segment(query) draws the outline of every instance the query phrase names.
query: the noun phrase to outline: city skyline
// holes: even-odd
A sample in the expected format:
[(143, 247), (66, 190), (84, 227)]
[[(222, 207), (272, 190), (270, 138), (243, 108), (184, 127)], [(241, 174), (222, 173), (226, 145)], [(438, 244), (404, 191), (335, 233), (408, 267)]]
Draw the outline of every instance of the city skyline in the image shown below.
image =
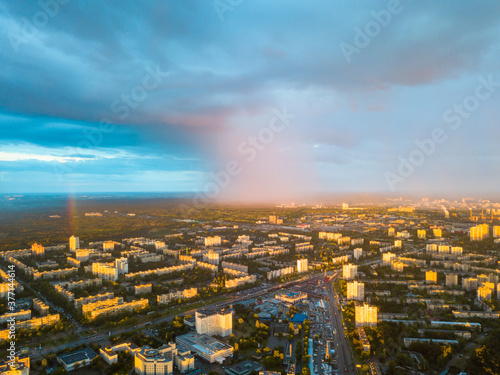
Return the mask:
[(498, 103), (500, 83), (499, 3), (494, 2), (470, 3), (398, 2), (318, 2), (315, 6), (278, 1), (271, 6), (263, 2), (197, 2), (136, 4), (124, 1), (119, 8), (108, 4), (94, 6), (56, 0), (39, 3), (12, 2), (0, 5), (0, 61), (6, 68), (0, 75), (0, 193), (185, 192), (205, 192), (208, 198), (223, 201), (278, 202), (331, 193), (358, 193), (439, 195), (492, 194), (498, 168)]

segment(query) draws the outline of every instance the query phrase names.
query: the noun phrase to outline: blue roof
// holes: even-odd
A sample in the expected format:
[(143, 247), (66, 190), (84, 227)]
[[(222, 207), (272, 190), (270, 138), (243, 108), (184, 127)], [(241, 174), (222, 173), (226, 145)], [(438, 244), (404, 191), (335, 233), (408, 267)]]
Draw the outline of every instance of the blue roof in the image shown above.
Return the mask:
[(303, 323), (307, 318), (308, 317), (304, 314), (295, 314), (292, 319), (292, 322), (296, 323), (294, 322)]

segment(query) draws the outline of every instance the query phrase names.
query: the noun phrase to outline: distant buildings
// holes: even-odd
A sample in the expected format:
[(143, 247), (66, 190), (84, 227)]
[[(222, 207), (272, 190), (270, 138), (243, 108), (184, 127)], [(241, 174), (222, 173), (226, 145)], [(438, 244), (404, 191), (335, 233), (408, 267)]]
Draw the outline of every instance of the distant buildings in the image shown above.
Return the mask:
[(347, 299), (350, 300), (363, 301), (364, 299), (365, 294), (364, 289), (364, 283), (356, 281), (352, 281), (354, 282), (348, 282), (347, 285)]
[(37, 256), (44, 256), (45, 254), (45, 248), (41, 245), (40, 245), (35, 242), (31, 247), (31, 249), (32, 255)]
[(395, 260), (397, 256), (396, 255), (396, 254), (389, 252), (385, 253), (384, 252), (382, 256), (383, 258), (383, 265), (386, 266), (390, 266), (393, 260)]
[(308, 271), (308, 259), (298, 259), (297, 262), (297, 272), (299, 273), (303, 273)]
[(163, 304), (167, 304), (171, 302), (172, 301), (176, 301), (180, 299), (188, 299), (197, 296), (198, 292), (197, 293), (197, 288), (193, 287), (193, 288), (176, 291), (161, 295), (158, 295), (157, 298), (158, 303)]
[(343, 267), (343, 279), (346, 280), (351, 280), (357, 277), (357, 265), (351, 264), (344, 264)]
[(426, 271), (425, 278), (426, 276), (426, 283), (429, 284), (436, 284), (437, 282), (437, 272), (432, 270), (428, 270), (430, 271)]
[(152, 291), (152, 283), (146, 283), (148, 284), (144, 284), (136, 285), (134, 287), (134, 294), (137, 295), (151, 293)]
[(470, 240), (473, 241), (481, 241), (489, 237), (489, 228), (488, 224), (481, 224), (470, 228)]
[(419, 239), (426, 239), (426, 230), (417, 230), (417, 235)]
[(378, 315), (378, 310), (376, 306), (372, 306), (364, 302), (363, 305), (355, 305), (355, 321), (356, 327), (361, 326), (376, 326), (378, 320), (377, 313)]
[(220, 236), (215, 236), (213, 237), (205, 237), (204, 240), (204, 245), (207, 246), (220, 246), (222, 242), (222, 240)]
[(458, 284), (458, 275), (456, 274), (446, 274), (446, 286), (449, 287), (457, 286)]
[(341, 233), (323, 232), (319, 232), (319, 239), (324, 239), (330, 241), (337, 241), (342, 235)]
[(204, 309), (196, 311), (195, 320), (196, 318), (196, 332), (201, 335), (206, 334), (211, 336), (216, 335), (223, 337), (229, 336), (232, 332), (233, 323), (232, 320), (232, 312), (226, 309), (211, 311)]
[(228, 289), (234, 288), (242, 285), (256, 282), (256, 275), (247, 275), (245, 276), (233, 279), (226, 280), (225, 283), (225, 287)]
[(69, 239), (69, 247), (70, 251), (74, 252), (78, 249), (80, 248), (79, 237), (71, 236)]

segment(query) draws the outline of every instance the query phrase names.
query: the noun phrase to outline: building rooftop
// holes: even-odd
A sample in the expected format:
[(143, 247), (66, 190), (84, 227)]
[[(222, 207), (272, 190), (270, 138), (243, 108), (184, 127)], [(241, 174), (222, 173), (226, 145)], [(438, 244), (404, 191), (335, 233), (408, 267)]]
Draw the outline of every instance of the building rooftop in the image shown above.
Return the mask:
[(262, 365), (254, 361), (248, 360), (248, 359), (228, 368), (226, 368), (226, 373), (230, 375), (248, 375), (253, 371), (254, 371), (258, 372), (263, 370), (263, 369)]
[(93, 350), (89, 348), (85, 348), (77, 351), (65, 354), (58, 356), (58, 360), (68, 367), (72, 366), (73, 364), (77, 362), (81, 362), (85, 360), (91, 360), (98, 356), (97, 355)]

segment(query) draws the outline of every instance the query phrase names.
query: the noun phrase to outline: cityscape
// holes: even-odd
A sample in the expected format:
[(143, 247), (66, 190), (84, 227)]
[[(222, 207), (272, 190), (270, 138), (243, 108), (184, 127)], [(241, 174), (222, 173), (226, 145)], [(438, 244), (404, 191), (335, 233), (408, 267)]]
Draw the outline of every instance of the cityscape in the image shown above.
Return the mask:
[[(136, 211), (116, 209), (130, 204), (112, 198), (95, 200), (85, 197), (76, 203), (83, 208), (90, 203), (94, 211), (71, 213), (81, 229), (60, 243), (57, 237), (42, 243), (42, 231), (70, 219), (60, 208), (42, 209), (33, 223), (31, 215), (16, 223), (3, 223), (1, 229), (7, 226), (24, 227), (18, 236), (19, 244), (32, 243), (28, 248), (10, 249), (3, 243), (0, 264), (2, 308), (0, 339), (6, 357), (11, 349), (15, 364), (3, 364), (4, 373), (81, 373), (192, 374), (331, 375), (336, 374), (483, 373), (498, 357), (493, 348), (499, 337), (500, 299), (499, 266), (500, 228), (500, 203), (470, 198), (454, 201), (424, 198), (419, 201), (388, 199), (386, 203), (364, 204), (308, 205), (293, 203), (264, 207), (213, 206), (190, 219), (176, 217), (181, 212), (179, 202), (165, 209), (159, 201), (135, 202)], [(114, 232), (120, 219), (124, 232), (145, 235), (120, 239)], [(5, 196), (10, 205), (29, 197)], [(26, 235), (41, 241), (26, 240)]]
[(0, 375), (500, 375), (500, 167), (500, 1), (324, 0), (309, 1), (263, 0), (124, 0), (118, 1), (20, 0), (0, 2), (0, 325)]

